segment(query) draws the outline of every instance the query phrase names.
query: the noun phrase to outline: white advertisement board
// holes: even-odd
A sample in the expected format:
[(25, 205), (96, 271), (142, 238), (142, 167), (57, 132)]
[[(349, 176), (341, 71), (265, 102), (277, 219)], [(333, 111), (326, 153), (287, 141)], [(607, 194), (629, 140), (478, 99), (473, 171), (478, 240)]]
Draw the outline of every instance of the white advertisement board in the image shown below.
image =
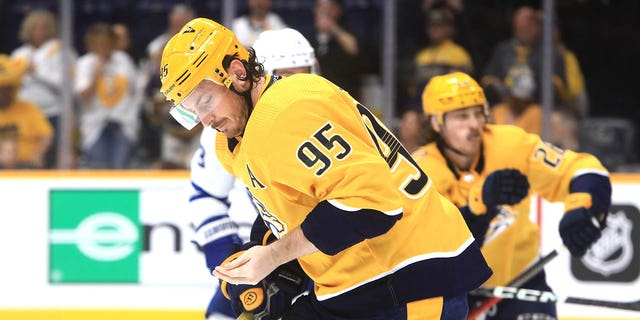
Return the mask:
[(27, 308), (120, 308), (183, 309), (204, 310), (217, 285), (217, 280), (208, 274), (204, 257), (190, 241), (193, 232), (185, 208), (188, 197), (189, 180), (186, 173), (170, 175), (160, 173), (157, 177), (147, 172), (126, 175), (90, 173), (86, 172), (61, 176), (46, 175), (42, 177), (29, 173), (24, 176), (0, 177), (0, 230), (2, 259), (0, 277), (0, 309)]
[[(208, 274), (203, 256), (190, 241), (192, 230), (185, 207), (189, 194), (188, 172), (78, 172), (0, 172), (0, 319), (32, 319), (28, 317), (16, 317), (16, 310), (158, 310), (192, 310), (192, 319), (199, 319), (217, 285), (217, 280)], [(548, 282), (561, 298), (569, 296), (615, 301), (634, 301), (640, 298), (640, 176), (614, 176), (612, 211), (604, 235), (583, 260), (572, 259), (566, 250), (560, 249), (560, 255), (546, 267)], [(539, 213), (534, 201), (534, 211), (541, 220), (542, 238), (542, 254), (563, 247), (556, 228), (564, 210), (562, 205), (542, 202)], [(558, 307), (560, 319), (640, 319), (640, 313), (597, 307), (560, 303)], [(158, 315), (145, 317), (144, 313), (130, 317), (134, 319), (161, 319)], [(55, 319), (82, 319), (56, 314)]]

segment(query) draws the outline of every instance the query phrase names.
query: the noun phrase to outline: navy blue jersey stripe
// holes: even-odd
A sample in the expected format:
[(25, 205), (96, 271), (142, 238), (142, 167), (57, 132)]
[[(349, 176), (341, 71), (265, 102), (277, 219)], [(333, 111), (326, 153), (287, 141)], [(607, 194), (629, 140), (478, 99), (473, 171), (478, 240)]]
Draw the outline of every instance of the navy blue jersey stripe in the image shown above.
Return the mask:
[(375, 237), (388, 231), (403, 214), (391, 216), (376, 210), (368, 209), (362, 209), (355, 211), (346, 211), (332, 205), (327, 201), (322, 201), (310, 212), (301, 225), (302, 230), (305, 236), (322, 252), (329, 255), (333, 255), (349, 247), (366, 239)]
[(571, 181), (569, 189), (570, 189), (570, 193), (583, 192), (591, 194), (592, 198), (592, 204), (596, 212), (603, 212), (608, 211), (611, 204), (611, 199), (612, 189), (610, 179), (608, 176), (594, 173), (588, 173), (576, 177)]

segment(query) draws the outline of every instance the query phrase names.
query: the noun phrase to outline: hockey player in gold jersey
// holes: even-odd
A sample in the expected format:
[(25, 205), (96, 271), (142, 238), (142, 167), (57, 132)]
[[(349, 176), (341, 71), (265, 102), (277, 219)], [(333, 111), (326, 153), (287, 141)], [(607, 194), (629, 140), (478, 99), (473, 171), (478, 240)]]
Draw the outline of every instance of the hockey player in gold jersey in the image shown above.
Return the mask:
[[(189, 130), (200, 122), (218, 130), (216, 152), (223, 165), (246, 184), (261, 217), (254, 226), (251, 239), (259, 241), (271, 232), (277, 239), (268, 244), (248, 246), (213, 271), (232, 300), (257, 298), (259, 306), (244, 304), (245, 309), (265, 319), (274, 319), (282, 315), (284, 319), (463, 319), (467, 313), (466, 293), (488, 279), (491, 272), (457, 208), (435, 190), (431, 181), (390, 132), (370, 111), (328, 80), (314, 74), (298, 74), (283, 78), (264, 75), (253, 50), (242, 47), (233, 33), (214, 21), (198, 18), (190, 22), (167, 43), (161, 65), (162, 92), (174, 105), (170, 113)], [(264, 282), (273, 271), (295, 259), (314, 284), (313, 292), (278, 310), (268, 301), (273, 284)], [(262, 287), (251, 296), (243, 288)]]
[[(460, 209), (475, 237), (482, 243), (482, 251), (494, 273), (486, 285), (493, 286), (505, 285), (537, 258), (539, 247), (539, 230), (537, 225), (529, 219), (530, 203), (529, 196), (533, 191), (551, 202), (564, 201), (566, 213), (561, 220), (559, 229), (562, 240), (573, 256), (581, 257), (599, 237), (610, 205), (611, 187), (608, 172), (594, 156), (561, 149), (543, 141), (538, 135), (530, 134), (515, 126), (487, 124), (488, 108), (483, 90), (469, 75), (458, 72), (432, 78), (424, 90), (422, 98), (424, 111), (430, 118), (430, 126), (436, 133), (436, 139), (413, 153), (414, 158), (429, 175), (438, 191), (453, 201)], [(556, 319), (555, 305), (504, 299), (487, 319)], [(530, 289), (549, 290), (543, 272), (523, 286)]]

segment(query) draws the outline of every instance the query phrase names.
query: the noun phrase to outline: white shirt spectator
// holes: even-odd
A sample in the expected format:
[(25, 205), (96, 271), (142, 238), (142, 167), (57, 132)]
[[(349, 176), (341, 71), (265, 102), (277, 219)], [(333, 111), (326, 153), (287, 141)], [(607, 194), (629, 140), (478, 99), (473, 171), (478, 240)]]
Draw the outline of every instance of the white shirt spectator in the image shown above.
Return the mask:
[[(14, 58), (26, 59), (32, 67), (32, 71), (24, 74), (22, 87), (19, 92), (19, 98), (37, 104), (47, 117), (55, 116), (60, 114), (62, 107), (62, 101), (61, 96), (63, 84), (63, 57), (62, 42), (58, 39), (50, 39), (38, 48), (36, 48), (30, 44), (24, 44), (13, 51), (12, 56)], [(75, 53), (72, 55), (72, 62), (76, 57)]]
[[(96, 94), (86, 103), (81, 103), (81, 114), (80, 118), (81, 142), (83, 149), (90, 148), (97, 140), (105, 125), (110, 121), (116, 122), (121, 125), (125, 135), (133, 142), (137, 140), (139, 104), (134, 103), (136, 72), (135, 64), (129, 55), (121, 51), (114, 51), (103, 67), (103, 75), (97, 79), (96, 88)], [(78, 93), (86, 89), (91, 85), (94, 75), (98, 57), (92, 53), (88, 53), (79, 58), (76, 69), (76, 81), (74, 91)]]
[(246, 47), (252, 46), (260, 33), (266, 30), (276, 30), (286, 28), (287, 26), (277, 14), (270, 12), (265, 16), (265, 21), (263, 26), (254, 25), (247, 14), (234, 19), (232, 22), (231, 29), (236, 35), (241, 44)]

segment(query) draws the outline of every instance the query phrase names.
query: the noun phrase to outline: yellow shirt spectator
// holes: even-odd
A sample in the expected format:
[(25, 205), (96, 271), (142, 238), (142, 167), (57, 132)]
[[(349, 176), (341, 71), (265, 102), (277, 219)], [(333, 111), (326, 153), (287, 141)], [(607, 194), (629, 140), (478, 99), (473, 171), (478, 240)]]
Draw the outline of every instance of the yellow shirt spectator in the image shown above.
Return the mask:
[(31, 162), (40, 145), (43, 138), (51, 137), (53, 133), (53, 129), (43, 113), (37, 106), (29, 102), (17, 100), (5, 109), (0, 109), (0, 128), (3, 131), (15, 131), (17, 138), (17, 147), (18, 151), (17, 160), (18, 163), (27, 162)]

